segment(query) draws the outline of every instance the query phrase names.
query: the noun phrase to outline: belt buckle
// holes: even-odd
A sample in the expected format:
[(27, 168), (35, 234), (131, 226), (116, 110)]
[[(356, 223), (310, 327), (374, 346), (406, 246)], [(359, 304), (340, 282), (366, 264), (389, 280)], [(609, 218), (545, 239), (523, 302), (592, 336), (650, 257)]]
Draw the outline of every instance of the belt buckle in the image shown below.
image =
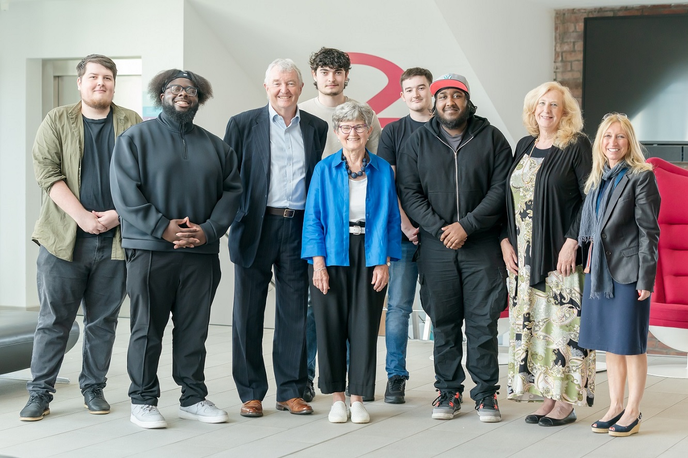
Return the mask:
[(286, 208), (283, 212), (283, 217), (286, 218), (293, 218), (295, 214), (295, 210)]
[(352, 234), (355, 235), (361, 235), (362, 231), (362, 230), (361, 226), (354, 225), (353, 227), (352, 225), (353, 230)]

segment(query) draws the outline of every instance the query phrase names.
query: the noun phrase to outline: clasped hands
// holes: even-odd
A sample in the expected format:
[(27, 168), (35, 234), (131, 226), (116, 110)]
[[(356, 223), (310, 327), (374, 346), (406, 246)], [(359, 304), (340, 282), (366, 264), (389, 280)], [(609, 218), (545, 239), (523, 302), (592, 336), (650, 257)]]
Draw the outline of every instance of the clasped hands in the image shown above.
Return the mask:
[(468, 235), (463, 228), (460, 223), (456, 222), (446, 226), (442, 227), (441, 229), (443, 232), (441, 236), (440, 235), (440, 240), (447, 248), (451, 249), (456, 250), (462, 247), (465, 243), (467, 239)]
[(191, 222), (187, 216), (183, 219), (171, 219), (162, 236), (163, 239), (174, 244), (174, 249), (185, 248), (195, 248), (193, 247), (204, 245), (207, 241), (205, 234), (200, 225)]

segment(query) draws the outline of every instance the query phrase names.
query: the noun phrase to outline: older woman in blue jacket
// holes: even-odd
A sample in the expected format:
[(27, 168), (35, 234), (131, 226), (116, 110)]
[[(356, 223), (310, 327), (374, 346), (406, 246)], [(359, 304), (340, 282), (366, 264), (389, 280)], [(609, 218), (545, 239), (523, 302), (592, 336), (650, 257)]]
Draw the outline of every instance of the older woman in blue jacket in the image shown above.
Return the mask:
[[(350, 416), (353, 423), (368, 423), (370, 419), (361, 398), (374, 395), (378, 330), (389, 276), (388, 265), (401, 257), (400, 218), (392, 168), (387, 162), (366, 150), (365, 145), (372, 131), (374, 112), (366, 104), (350, 101), (337, 107), (333, 115), (333, 127), (342, 147), (340, 151), (321, 161), (315, 168), (309, 189), (304, 217), (302, 257), (310, 263), (309, 274), (312, 280), (311, 299), (316, 324), (319, 368), (319, 387), (324, 394), (333, 394), (333, 404), (328, 419), (334, 423), (345, 423)], [(350, 361), (348, 369), (348, 384), (351, 397), (351, 410), (345, 405), (345, 391), (347, 383), (347, 340), (350, 346)]]
[[(606, 414), (592, 425), (592, 431), (617, 436), (628, 436), (639, 432), (641, 416), (639, 406), (644, 390), (647, 371), (647, 342), (649, 321), (650, 297), (656, 274), (659, 231), (658, 217), (661, 200), (652, 167), (646, 163), (632, 126), (625, 114), (612, 113), (606, 115), (599, 127), (593, 147), (593, 169), (586, 184), (587, 197), (583, 208), (579, 238), (587, 254), (585, 285), (582, 304), (579, 343), (582, 347), (605, 351), (610, 395), (610, 407)], [(628, 380), (629, 394), (627, 404), (624, 410), (624, 389)]]

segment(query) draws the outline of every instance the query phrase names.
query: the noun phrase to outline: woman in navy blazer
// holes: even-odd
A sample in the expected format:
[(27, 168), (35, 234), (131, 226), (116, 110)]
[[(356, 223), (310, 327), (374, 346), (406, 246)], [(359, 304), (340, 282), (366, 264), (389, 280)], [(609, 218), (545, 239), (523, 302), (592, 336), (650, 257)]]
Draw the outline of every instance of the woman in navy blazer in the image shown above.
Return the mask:
[[(639, 431), (641, 417), (639, 406), (645, 386), (647, 370), (647, 358), (646, 354), (649, 319), (650, 296), (655, 280), (659, 231), (658, 220), (660, 197), (652, 167), (646, 163), (632, 125), (625, 114), (613, 113), (606, 115), (599, 127), (593, 147), (593, 169), (586, 184), (587, 197), (583, 209), (579, 240), (586, 255), (586, 277), (581, 315), (580, 346), (605, 351), (611, 403), (608, 411), (601, 419), (592, 424), (592, 431), (617, 436), (629, 436)], [(624, 410), (624, 390), (627, 379), (629, 388), (628, 402)]]
[[(401, 258), (401, 243), (400, 216), (395, 189), (393, 170), (387, 162), (366, 150), (365, 146), (372, 129), (374, 113), (367, 105), (349, 101), (337, 107), (333, 114), (333, 126), (343, 149), (317, 163), (308, 193), (304, 217), (302, 257), (310, 263), (309, 272), (312, 282), (310, 289), (313, 312), (316, 324), (319, 367), (319, 387), (324, 394), (333, 393), (333, 405), (328, 418), (331, 423), (344, 423), (350, 416), (353, 423), (367, 423), (371, 419), (362, 403), (362, 397), (374, 397), (377, 337), (389, 274), (388, 264)], [(351, 396), (351, 413), (345, 405), (345, 391), (347, 379), (347, 341), (350, 347), (350, 361), (348, 365), (348, 385)]]

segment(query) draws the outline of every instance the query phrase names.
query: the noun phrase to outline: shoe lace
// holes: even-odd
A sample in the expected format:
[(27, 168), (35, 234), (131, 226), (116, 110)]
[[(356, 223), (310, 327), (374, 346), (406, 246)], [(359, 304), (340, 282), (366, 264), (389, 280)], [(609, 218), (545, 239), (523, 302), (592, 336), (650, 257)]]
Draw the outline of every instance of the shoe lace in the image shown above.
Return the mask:
[(395, 377), (391, 380), (390, 385), (390, 387), (392, 391), (400, 391), (402, 387), (406, 380), (402, 377)]
[(498, 410), (498, 405), (496, 399), (497, 393), (495, 393), (495, 394), (487, 396), (484, 397), (478, 405), (475, 406), (476, 410), (486, 407), (490, 407), (496, 410)]
[(447, 403), (451, 403), (456, 396), (457, 395), (453, 392), (445, 391), (439, 391), (439, 394), (437, 398), (433, 401), (432, 405), (437, 407), (443, 404)]
[(94, 397), (98, 398), (100, 397), (104, 397), (103, 390), (100, 388), (92, 388), (94, 389), (90, 390), (93, 396)]
[(48, 403), (50, 402), (48, 396), (44, 394), (38, 393), (31, 393), (29, 399), (29, 403)]

